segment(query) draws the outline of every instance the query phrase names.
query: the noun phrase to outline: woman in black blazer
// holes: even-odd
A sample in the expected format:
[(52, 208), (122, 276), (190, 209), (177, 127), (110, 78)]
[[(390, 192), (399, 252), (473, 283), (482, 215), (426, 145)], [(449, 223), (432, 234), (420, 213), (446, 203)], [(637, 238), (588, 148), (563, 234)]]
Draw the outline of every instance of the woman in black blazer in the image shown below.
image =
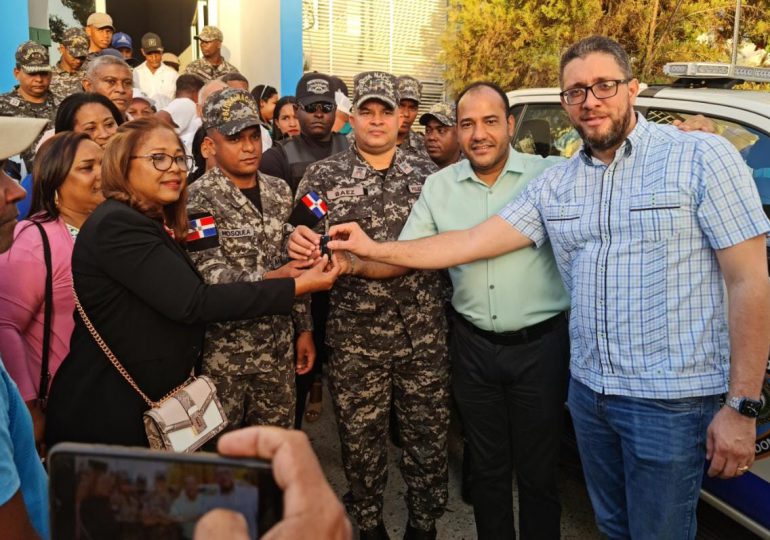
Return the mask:
[[(107, 200), (96, 209), (81, 228), (73, 253), (72, 269), (75, 288), (87, 317), (141, 390), (156, 401), (185, 381), (200, 357), (206, 322), (246, 319), (275, 314), (290, 314), (294, 296), (330, 288), (339, 270), (325, 271), (321, 263), (296, 278), (206, 286), (181, 245), (187, 233), (185, 176), (191, 160), (172, 128), (152, 118), (125, 123), (106, 147), (102, 168), (102, 187)], [(46, 441), (48, 446), (63, 441), (149, 446), (142, 421), (147, 405), (113, 366), (91, 336), (77, 312), (70, 351), (54, 379), (48, 404)]]

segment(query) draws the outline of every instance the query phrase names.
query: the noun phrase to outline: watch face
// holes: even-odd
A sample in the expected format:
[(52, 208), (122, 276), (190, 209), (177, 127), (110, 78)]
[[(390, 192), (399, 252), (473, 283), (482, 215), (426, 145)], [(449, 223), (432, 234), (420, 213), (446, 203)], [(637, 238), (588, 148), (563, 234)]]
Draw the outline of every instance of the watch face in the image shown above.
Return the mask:
[(740, 413), (746, 416), (755, 418), (759, 416), (760, 411), (761, 407), (761, 401), (756, 401), (748, 399), (743, 399), (740, 408)]

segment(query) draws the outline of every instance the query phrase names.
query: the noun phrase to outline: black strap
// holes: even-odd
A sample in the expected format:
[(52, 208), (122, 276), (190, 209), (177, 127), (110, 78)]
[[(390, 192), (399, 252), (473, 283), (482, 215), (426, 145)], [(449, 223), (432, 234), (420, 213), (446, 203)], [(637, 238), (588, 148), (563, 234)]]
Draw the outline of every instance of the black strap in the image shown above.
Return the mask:
[(52, 311), (53, 305), (52, 290), (53, 286), (52, 281), (52, 272), (51, 251), (49, 241), (46, 233), (43, 227), (39, 222), (33, 221), (34, 224), (40, 232), (42, 239), (46, 269), (46, 275), (44, 313), (44, 329), (42, 349), (40, 384), (38, 394), (38, 401), (43, 411), (46, 405), (48, 390), (48, 384), (50, 379), (49, 362), (51, 327)]

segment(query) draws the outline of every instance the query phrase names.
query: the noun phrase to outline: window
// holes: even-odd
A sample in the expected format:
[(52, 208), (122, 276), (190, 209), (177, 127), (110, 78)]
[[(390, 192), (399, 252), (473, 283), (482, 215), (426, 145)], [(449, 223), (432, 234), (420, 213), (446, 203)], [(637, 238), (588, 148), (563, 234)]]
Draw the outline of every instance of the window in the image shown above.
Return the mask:
[(559, 104), (528, 104), (523, 112), (516, 115), (517, 127), (512, 146), (521, 153), (538, 154), (544, 157), (551, 156), (561, 156), (569, 158), (580, 148), (582, 141), (576, 131), (571, 125), (567, 116)]

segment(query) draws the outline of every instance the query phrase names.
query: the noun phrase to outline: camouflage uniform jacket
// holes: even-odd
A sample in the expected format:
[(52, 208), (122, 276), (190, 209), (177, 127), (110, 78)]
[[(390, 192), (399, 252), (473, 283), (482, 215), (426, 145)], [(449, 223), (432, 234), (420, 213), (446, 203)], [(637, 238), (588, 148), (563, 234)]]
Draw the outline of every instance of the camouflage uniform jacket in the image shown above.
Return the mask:
[(61, 68), (60, 63), (53, 67), (51, 83), (49, 90), (55, 97), (58, 102), (75, 93), (83, 91), (82, 84), (82, 80), (85, 76), (85, 72), (82, 68), (73, 72), (69, 72)]
[(221, 63), (217, 65), (213, 65), (204, 58), (200, 58), (187, 65), (184, 72), (186, 74), (192, 74), (197, 76), (206, 82), (216, 79), (228, 73), (239, 73), (238, 69), (223, 58)]
[[(277, 268), (287, 261), (283, 247), (287, 238), (285, 224), (293, 208), (292, 194), (285, 181), (260, 173), (259, 182), (263, 213), (227, 178), (218, 167), (205, 174), (189, 187), (188, 214), (192, 220), (204, 215), (213, 215), (218, 235), (196, 241), (188, 241), (190, 256), (207, 284), (214, 284), (261, 280), (264, 273)], [(272, 372), (276, 359), (292, 357), (294, 331), (312, 330), (308, 297), (295, 302), (293, 316), (267, 316), (252, 320), (214, 323), (207, 326), (203, 355), (204, 372), (217, 375), (263, 373)]]
[(18, 86), (11, 91), (0, 95), (0, 116), (8, 116), (38, 118), (43, 118), (49, 120), (45, 127), (35, 140), (33, 144), (25, 151), (21, 155), (25, 162), (28, 171), (32, 171), (32, 163), (38, 143), (44, 132), (53, 127), (58, 105), (58, 100), (49, 91), (43, 103), (35, 103), (27, 101), (18, 93)]
[(426, 149), (423, 134), (410, 130), (407, 136), (403, 142), (399, 147), (402, 151), (412, 153), (430, 161), (430, 157)]
[[(387, 355), (395, 350), (427, 351), (443, 346), (446, 324), (444, 313), (445, 285), (438, 272), (414, 271), (404, 276), (385, 280), (374, 280), (350, 275), (339, 277), (330, 293), (330, 312), (327, 324), (327, 345), (353, 353), (372, 356)], [(376, 241), (397, 240), (413, 205), (419, 197), (425, 178), (437, 170), (432, 161), (397, 149), (393, 163), (386, 173), (377, 172), (360, 155), (354, 147), (311, 165), (307, 170), (297, 192), (298, 196), (314, 189), (327, 203), (329, 224), (355, 221)], [(320, 233), (323, 224), (316, 226)]]

